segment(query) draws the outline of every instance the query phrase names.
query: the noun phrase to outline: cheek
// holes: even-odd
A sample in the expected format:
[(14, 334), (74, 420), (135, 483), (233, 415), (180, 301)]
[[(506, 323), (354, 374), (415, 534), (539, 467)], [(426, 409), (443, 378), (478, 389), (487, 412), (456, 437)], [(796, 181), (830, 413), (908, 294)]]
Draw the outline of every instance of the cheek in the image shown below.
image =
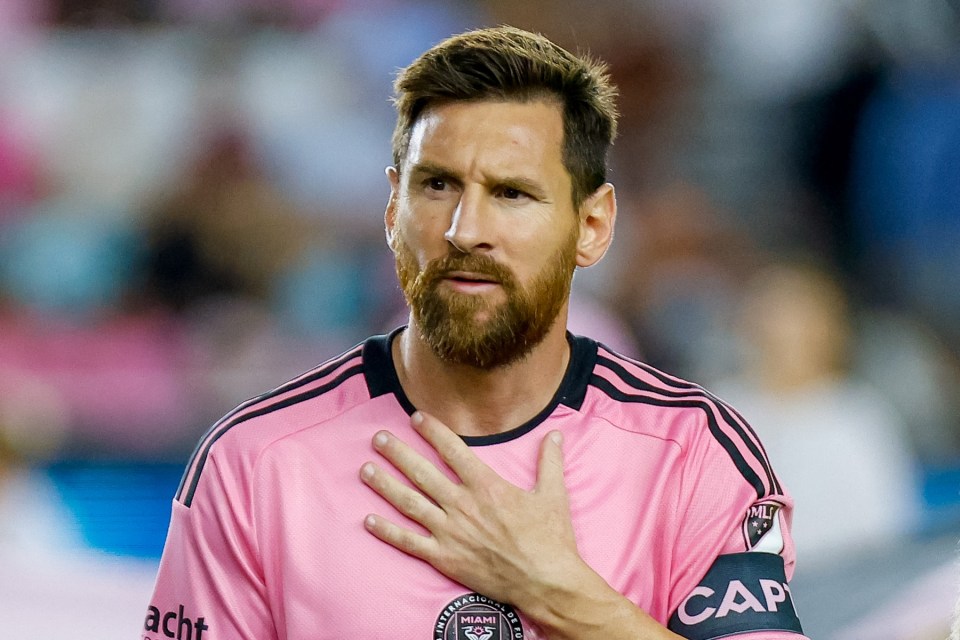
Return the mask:
[(391, 248), (394, 253), (401, 282), (405, 286), (411, 284), (427, 266), (431, 261), (443, 255), (431, 252), (423, 246), (421, 236), (409, 227), (395, 227), (395, 232), (391, 239)]
[(566, 230), (561, 231), (557, 229), (543, 230), (536, 234), (513, 237), (510, 242), (510, 252), (516, 276), (523, 282), (528, 283), (540, 276), (546, 271), (558, 268), (561, 263), (571, 263), (570, 269), (576, 265), (578, 229)]
[(433, 257), (446, 252), (446, 242), (444, 235), (448, 226), (442, 216), (433, 214), (420, 208), (415, 215), (408, 210), (399, 215), (396, 223), (394, 237), (399, 237), (421, 260), (428, 257)]

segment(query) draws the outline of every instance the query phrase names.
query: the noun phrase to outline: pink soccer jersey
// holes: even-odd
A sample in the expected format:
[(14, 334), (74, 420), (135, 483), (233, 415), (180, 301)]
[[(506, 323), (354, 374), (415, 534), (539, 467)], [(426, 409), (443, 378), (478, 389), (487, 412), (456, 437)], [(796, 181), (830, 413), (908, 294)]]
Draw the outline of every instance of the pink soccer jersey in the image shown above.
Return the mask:
[[(378, 457), (370, 443), (376, 431), (387, 428), (436, 462), (440, 459), (408, 424), (414, 409), (399, 384), (389, 348), (394, 334), (374, 338), (267, 394), (244, 403), (217, 423), (201, 440), (187, 468), (173, 504), (172, 520), (142, 638), (150, 640), (257, 640), (398, 639), (423, 640), (540, 639), (546, 636), (513, 607), (477, 594), (367, 533), (362, 522), (369, 512), (417, 528), (359, 480), (360, 465)], [(478, 456), (510, 482), (527, 489), (535, 483), (540, 442), (551, 429), (564, 432), (565, 477), (579, 550), (585, 561), (619, 592), (679, 635), (696, 640), (745, 636), (752, 640), (803, 639), (788, 584), (795, 561), (789, 530), (792, 502), (774, 473), (756, 436), (734, 411), (698, 387), (611, 352), (590, 339), (570, 335), (571, 357), (567, 373), (551, 404), (531, 421), (497, 436), (464, 438)]]

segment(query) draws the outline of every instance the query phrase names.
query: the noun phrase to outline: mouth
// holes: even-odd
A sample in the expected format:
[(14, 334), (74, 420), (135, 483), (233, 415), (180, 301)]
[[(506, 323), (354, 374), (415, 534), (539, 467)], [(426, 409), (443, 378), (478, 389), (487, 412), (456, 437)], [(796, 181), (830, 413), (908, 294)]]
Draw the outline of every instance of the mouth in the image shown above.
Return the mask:
[(463, 271), (453, 271), (446, 274), (443, 278), (457, 283), (472, 284), (499, 284), (499, 280), (492, 276), (480, 273)]
[(469, 271), (450, 271), (444, 275), (442, 280), (447, 288), (452, 291), (462, 294), (473, 295), (487, 295), (498, 289), (502, 286), (500, 281), (494, 276), (487, 274)]

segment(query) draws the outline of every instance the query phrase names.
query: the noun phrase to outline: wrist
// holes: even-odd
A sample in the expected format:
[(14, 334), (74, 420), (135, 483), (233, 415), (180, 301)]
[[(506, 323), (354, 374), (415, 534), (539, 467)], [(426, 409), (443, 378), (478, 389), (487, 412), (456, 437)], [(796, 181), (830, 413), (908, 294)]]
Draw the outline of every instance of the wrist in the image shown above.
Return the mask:
[(528, 593), (525, 599), (521, 597), (514, 603), (533, 624), (537, 625), (550, 640), (615, 640), (619, 638), (634, 640), (679, 639), (624, 596), (611, 587), (604, 579), (581, 560), (577, 568), (563, 573), (563, 579), (546, 585), (537, 593)]
[(595, 627), (618, 606), (618, 600), (626, 600), (615, 591), (595, 572), (578, 558), (574, 566), (556, 572), (552, 580), (540, 582), (534, 589), (527, 589), (515, 599), (515, 605), (534, 623), (546, 632), (549, 638), (577, 637), (564, 632), (574, 625), (584, 630)]

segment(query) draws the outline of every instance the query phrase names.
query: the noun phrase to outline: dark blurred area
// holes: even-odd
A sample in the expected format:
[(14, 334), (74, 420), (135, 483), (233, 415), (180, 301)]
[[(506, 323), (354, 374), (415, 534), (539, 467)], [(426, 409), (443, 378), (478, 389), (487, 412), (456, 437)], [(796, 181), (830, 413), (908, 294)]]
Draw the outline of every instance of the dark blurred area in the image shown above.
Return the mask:
[(621, 91), (621, 131), (611, 158), (620, 207), (618, 236), (605, 262), (576, 276), (571, 326), (703, 385), (735, 405), (760, 433), (783, 480), (798, 500), (796, 599), (811, 638), (942, 639), (960, 576), (949, 570), (960, 533), (960, 65), (960, 3), (944, 0), (771, 0), (604, 0), (596, 3), (373, 0), (0, 0), (0, 611), (29, 638), (61, 637), (73, 612), (106, 606), (117, 626), (90, 628), (91, 639), (136, 635), (166, 529), (171, 497), (193, 445), (220, 414), (403, 319), (403, 307), (382, 229), (393, 114), (389, 99), (393, 74), (431, 44), (467, 28), (507, 23), (542, 32), (562, 45), (605, 58)]

